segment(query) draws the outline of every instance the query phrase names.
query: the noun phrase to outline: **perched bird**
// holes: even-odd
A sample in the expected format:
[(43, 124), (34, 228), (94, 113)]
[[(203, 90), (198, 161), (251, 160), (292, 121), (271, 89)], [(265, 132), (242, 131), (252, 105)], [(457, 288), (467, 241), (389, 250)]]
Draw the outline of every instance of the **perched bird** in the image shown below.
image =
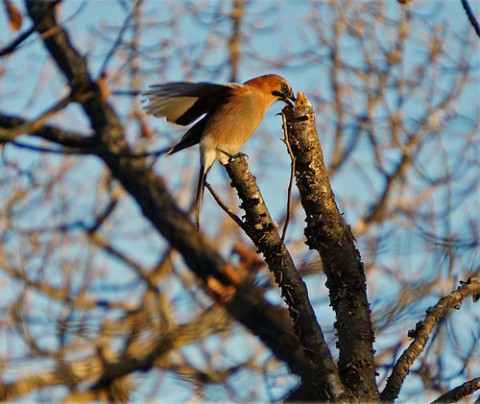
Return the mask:
[(252, 135), (260, 123), (269, 107), (276, 101), (282, 101), (293, 105), (295, 98), (290, 85), (286, 80), (276, 74), (269, 74), (249, 80), (243, 84), (232, 83), (222, 84), (177, 82), (152, 85), (149, 90), (142, 94), (146, 97), (147, 103), (144, 108), (145, 112), (156, 117), (166, 117), (167, 121), (181, 125), (188, 125), (204, 115), (196, 124), (189, 129), (178, 143), (164, 151), (169, 155), (199, 143), (200, 147), (200, 159), (201, 165), (195, 204), (195, 215), (197, 230), (199, 226), (199, 215), (202, 202), (206, 177), (213, 163), (217, 160), (223, 165), (227, 164), (229, 160), (237, 154), (242, 146)]

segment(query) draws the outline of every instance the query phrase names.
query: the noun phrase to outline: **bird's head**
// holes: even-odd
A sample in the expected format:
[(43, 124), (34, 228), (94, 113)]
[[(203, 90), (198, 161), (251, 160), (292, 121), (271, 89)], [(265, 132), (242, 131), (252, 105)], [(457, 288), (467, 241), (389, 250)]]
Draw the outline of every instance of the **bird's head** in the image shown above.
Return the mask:
[(282, 101), (289, 105), (293, 106), (296, 99), (293, 92), (292, 88), (286, 80), (280, 76), (273, 74), (269, 74), (267, 75), (261, 76), (248, 81), (244, 84), (253, 86), (258, 87), (267, 95), (267, 94), (273, 98), (272, 102)]
[(293, 92), (292, 88), (288, 82), (280, 76), (276, 76), (273, 83), (272, 90), (272, 95), (276, 97), (278, 101), (282, 101), (292, 106), (293, 106), (296, 99)]

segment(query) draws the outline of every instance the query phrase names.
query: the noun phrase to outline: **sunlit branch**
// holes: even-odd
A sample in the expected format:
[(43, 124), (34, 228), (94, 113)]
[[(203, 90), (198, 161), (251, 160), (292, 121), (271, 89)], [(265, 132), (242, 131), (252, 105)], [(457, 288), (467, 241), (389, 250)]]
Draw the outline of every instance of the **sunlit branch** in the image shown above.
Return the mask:
[(439, 300), (436, 305), (427, 309), (427, 315), (423, 321), (417, 323), (415, 330), (411, 330), (409, 334), (413, 340), (407, 349), (403, 352), (393, 368), (392, 372), (388, 379), (387, 384), (381, 395), (381, 399), (387, 401), (392, 401), (396, 399), (413, 363), (424, 350), (431, 334), (435, 326), (442, 319), (453, 309), (459, 309), (464, 299), (470, 296), (474, 297), (480, 295), (480, 283), (473, 279), (466, 282), (455, 291)]

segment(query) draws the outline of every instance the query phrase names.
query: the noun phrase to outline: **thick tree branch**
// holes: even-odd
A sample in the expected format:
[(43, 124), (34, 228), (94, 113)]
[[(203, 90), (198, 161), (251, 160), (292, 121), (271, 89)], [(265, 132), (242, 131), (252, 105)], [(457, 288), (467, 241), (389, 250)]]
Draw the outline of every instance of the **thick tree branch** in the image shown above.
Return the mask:
[(258, 187), (255, 178), (250, 171), (244, 156), (240, 156), (225, 166), (232, 181), (232, 185), (237, 191), (242, 203), (242, 207), (246, 213), (242, 227), (258, 249), (263, 255), (279, 286), (290, 313), (295, 331), (299, 338), (306, 356), (309, 361), (310, 369), (305, 369), (305, 374), (310, 380), (303, 379), (303, 383), (313, 385), (319, 395), (316, 399), (339, 401), (346, 398), (346, 391), (338, 376), (338, 369), (332, 358), (330, 351), (325, 341), (324, 336), (308, 297), (308, 292), (305, 284), (298, 272), (292, 259), (275, 226)]
[(309, 102), (300, 92), (295, 109), (285, 108), (289, 141), (296, 160), (296, 181), (300, 192), (302, 204), (306, 214), (307, 227), (305, 233), (309, 247), (318, 251), (323, 261), (331, 303), (337, 315), (336, 329), (338, 334), (339, 364), (340, 376), (345, 385), (352, 390), (357, 398), (362, 401), (374, 401), (378, 399), (378, 391), (376, 385), (373, 352), (374, 337), (366, 291), (365, 275), (359, 253), (355, 247), (354, 238), (337, 207), (330, 184), (315, 126), (313, 112)]
[(244, 16), (244, 12), (245, 4), (244, 0), (232, 0), (232, 9), (230, 17), (232, 21), (232, 31), (231, 35), (229, 39), (229, 62), (231, 70), (230, 79), (231, 82), (238, 82), (238, 76), (239, 64), (241, 55), (242, 37), (241, 27)]
[(393, 367), (392, 374), (388, 379), (387, 384), (381, 395), (382, 401), (393, 401), (397, 398), (404, 381), (413, 363), (424, 350), (430, 335), (437, 323), (448, 314), (451, 309), (459, 309), (463, 301), (466, 297), (472, 296), (475, 302), (480, 294), (480, 283), (475, 280), (469, 280), (449, 295), (440, 299), (437, 304), (426, 311), (427, 315), (425, 319), (416, 325), (416, 329), (409, 332), (409, 336), (414, 338), (410, 345), (402, 354)]
[(31, 124), (31, 121), (15, 116), (11, 116), (0, 113), (0, 143), (6, 143), (11, 142), (19, 136), (27, 134), (33, 135), (65, 147), (72, 148), (77, 148), (88, 149), (99, 145), (99, 140), (93, 137), (69, 130), (65, 130), (57, 126), (45, 124), (42, 122), (39, 124)]

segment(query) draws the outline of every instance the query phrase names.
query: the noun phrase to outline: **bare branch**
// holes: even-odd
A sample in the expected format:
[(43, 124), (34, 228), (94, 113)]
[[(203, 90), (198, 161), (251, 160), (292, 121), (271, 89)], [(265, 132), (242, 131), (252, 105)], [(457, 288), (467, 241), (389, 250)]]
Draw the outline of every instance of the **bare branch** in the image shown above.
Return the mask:
[(309, 360), (309, 365), (302, 374), (305, 384), (313, 384), (321, 400), (329, 399), (337, 401), (344, 399), (347, 393), (338, 377), (338, 371), (324, 337), (322, 330), (317, 321), (315, 313), (308, 298), (308, 292), (304, 283), (295, 267), (293, 260), (280, 237), (266, 206), (260, 191), (256, 183), (255, 178), (249, 170), (245, 157), (240, 156), (225, 166), (232, 181), (232, 185), (237, 191), (242, 202), (242, 206), (246, 213), (245, 221), (242, 227), (264, 256), (269, 268), (275, 276), (276, 281), (282, 291), (282, 295), (288, 307), (293, 322), (293, 326), (300, 340), (306, 356)]
[(242, 221), (222, 200), (218, 194), (215, 191), (211, 185), (207, 182), (206, 181), (205, 185), (208, 190), (217, 203), (222, 209), (239, 227), (243, 228), (244, 223)]
[(444, 394), (434, 401), (433, 400), (432, 404), (447, 403), (456, 402), (461, 400), (466, 397), (472, 394), (476, 391), (480, 389), (480, 378), (475, 378), (463, 384)]
[[(0, 143), (12, 141), (14, 138), (23, 134), (28, 134), (37, 136), (41, 138), (58, 144), (66, 147), (75, 148), (82, 148), (86, 149), (99, 144), (98, 139), (77, 132), (65, 130), (57, 126), (45, 124), (42, 121), (41, 124), (32, 124), (27, 120), (19, 117), (0, 114), (0, 129)], [(21, 132), (18, 128), (22, 128)], [(15, 132), (10, 132), (11, 129)]]
[(410, 368), (418, 357), (424, 350), (435, 325), (449, 313), (451, 309), (459, 309), (462, 303), (465, 298), (471, 296), (475, 297), (480, 295), (480, 283), (473, 279), (466, 282), (455, 291), (439, 300), (437, 304), (426, 311), (427, 315), (425, 319), (417, 324), (415, 330), (410, 331), (409, 336), (414, 338), (410, 345), (402, 354), (394, 366), (385, 388), (381, 394), (381, 399), (387, 401), (392, 401), (397, 398), (404, 381), (409, 372)]
[(468, 1), (469, 0), (461, 0), (464, 9), (467, 15), (469, 20), (473, 27), (478, 37), (480, 37), (480, 25), (472, 10)]
[(305, 233), (309, 247), (317, 250), (322, 258), (332, 305), (337, 315), (336, 329), (338, 334), (339, 362), (340, 377), (347, 387), (353, 390), (358, 399), (371, 401), (379, 398), (375, 380), (373, 353), (373, 343), (374, 339), (366, 290), (365, 275), (359, 253), (356, 249), (353, 236), (336, 205), (315, 126), (315, 121), (311, 105), (302, 93), (299, 93), (295, 108), (292, 110), (288, 108), (284, 109), (287, 118), (289, 142), (296, 159), (296, 179), (306, 216), (307, 226)]
[(282, 232), (281, 241), (284, 243), (291, 215), (291, 200), (293, 185), (293, 181), (295, 173), (295, 157), (293, 154), (289, 141), (287, 131), (287, 124), (286, 117), (283, 111), (281, 112), (284, 134), (284, 138), (283, 140), (287, 148), (288, 153), (291, 159), (291, 168), (289, 181), (287, 193), (287, 203), (286, 216), (284, 226)]

